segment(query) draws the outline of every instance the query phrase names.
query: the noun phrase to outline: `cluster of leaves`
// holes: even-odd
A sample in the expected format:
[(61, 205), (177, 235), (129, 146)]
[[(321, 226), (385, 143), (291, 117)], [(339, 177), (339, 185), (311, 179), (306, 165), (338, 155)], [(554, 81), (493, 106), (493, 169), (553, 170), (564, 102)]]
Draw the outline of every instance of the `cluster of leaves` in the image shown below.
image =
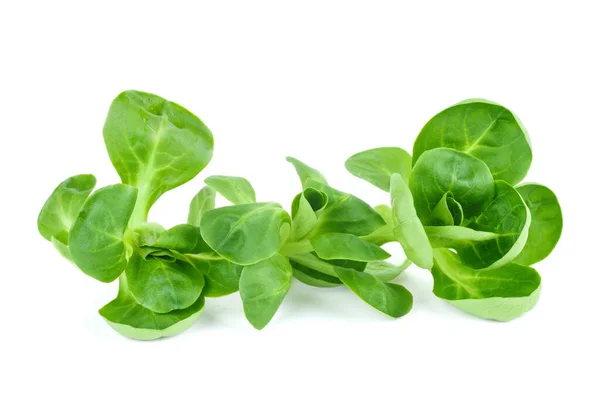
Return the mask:
[(347, 160), (346, 167), (351, 173), (390, 193), (392, 207), (382, 206), (377, 208), (386, 219), (386, 227), (378, 239), (377, 244), (399, 241), (407, 256), (415, 265), (431, 271), (434, 281), (434, 294), (461, 309), (479, 317), (503, 321), (514, 319), (533, 308), (539, 297), (542, 277), (531, 266), (547, 257), (558, 242), (562, 229), (562, 212), (556, 197), (550, 189), (538, 184), (519, 184), (526, 175), (531, 165), (532, 153), (528, 136), (519, 119), (506, 108), (488, 101), (476, 99), (462, 102), (439, 113), (426, 124), (415, 141), (412, 157), (401, 148), (378, 148), (358, 153)]
[[(432, 271), (436, 295), (469, 312), (487, 318), (509, 320), (532, 308), (539, 294), (540, 277), (529, 265), (546, 257), (559, 239), (562, 223), (560, 208), (551, 190), (539, 185), (511, 186), (523, 179), (531, 161), (531, 150), (524, 130), (509, 110), (480, 100), (461, 104), (440, 113), (427, 124), (416, 141), (413, 158), (400, 148), (379, 148), (360, 153), (347, 160), (348, 171), (391, 193), (391, 207), (384, 205), (373, 208), (359, 198), (332, 188), (320, 172), (293, 158), (288, 158), (300, 178), (302, 189), (292, 202), (290, 214), (275, 202), (257, 202), (253, 186), (243, 177), (211, 176), (190, 203), (187, 223), (167, 229), (147, 219), (149, 209), (162, 194), (187, 182), (205, 168), (213, 154), (213, 136), (197, 117), (177, 104), (147, 93), (126, 91), (113, 100), (103, 131), (106, 148), (122, 182), (93, 191), (97, 180), (91, 175), (77, 175), (62, 182), (45, 202), (38, 219), (38, 231), (83, 272), (104, 283), (120, 279), (117, 297), (98, 311), (113, 328), (127, 337), (147, 340), (176, 334), (192, 325), (204, 306), (204, 297), (220, 297), (239, 291), (246, 317), (259, 330), (269, 323), (289, 290), (293, 277), (310, 286), (329, 287), (344, 285), (376, 309), (395, 318), (407, 314), (412, 306), (412, 295), (405, 287), (390, 282), (412, 263)], [(398, 265), (383, 261), (391, 256), (380, 245), (398, 240), (406, 253), (407, 261)], [(215, 209), (216, 193), (233, 204)]]

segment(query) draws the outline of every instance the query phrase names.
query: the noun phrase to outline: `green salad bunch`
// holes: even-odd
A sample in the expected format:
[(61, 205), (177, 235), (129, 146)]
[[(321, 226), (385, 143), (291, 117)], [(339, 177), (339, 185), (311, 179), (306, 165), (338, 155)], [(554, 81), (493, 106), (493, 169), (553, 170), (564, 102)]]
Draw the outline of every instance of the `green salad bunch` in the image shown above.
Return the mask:
[[(531, 149), (526, 132), (511, 111), (486, 101), (468, 101), (447, 109), (428, 122), (415, 142), (413, 157), (400, 148), (377, 148), (354, 155), (346, 162), (347, 170), (390, 193), (391, 205), (371, 206), (354, 196), (332, 188), (320, 172), (288, 156), (300, 179), (301, 189), (288, 211), (275, 202), (257, 202), (253, 186), (241, 176), (211, 176), (190, 203), (187, 222), (168, 228), (147, 220), (149, 209), (166, 192), (191, 180), (206, 167), (213, 155), (213, 134), (198, 118), (183, 107), (152, 94), (126, 90), (112, 102), (103, 131), (106, 148), (122, 182), (95, 190), (96, 180), (93, 175), (77, 175), (62, 181), (47, 200), (38, 216), (38, 231), (84, 273), (102, 282), (120, 281), (117, 296), (98, 312), (117, 331), (130, 338), (148, 340), (176, 334), (194, 324), (204, 306), (206, 297), (220, 297), (239, 291), (247, 320), (258, 330), (269, 324), (295, 279), (305, 284), (324, 288), (344, 285), (377, 310), (393, 317), (404, 316), (412, 307), (412, 294), (403, 286), (390, 282), (412, 263), (433, 273), (435, 295), (468, 312), (488, 319), (511, 320), (532, 308), (539, 297), (541, 279), (531, 265), (548, 256), (561, 236), (562, 218), (557, 199), (549, 188), (535, 184), (518, 185), (531, 164)], [(380, 245), (394, 241), (400, 242), (408, 260), (396, 265), (385, 261), (391, 256)], [(217, 193), (232, 205), (215, 208)]]
[(548, 256), (559, 240), (562, 229), (562, 212), (555, 194), (547, 186), (531, 183), (521, 184), (532, 163), (532, 151), (528, 135), (518, 118), (509, 110), (492, 102), (476, 99), (462, 102), (437, 114), (422, 129), (414, 144), (412, 155), (400, 148), (392, 147), (368, 150), (350, 157), (345, 164), (349, 172), (390, 193), (391, 206), (379, 206), (380, 214), (386, 217), (386, 228), (377, 239), (377, 244), (395, 241), (400, 243), (407, 256), (415, 265), (431, 271), (434, 282), (433, 292), (436, 296), (465, 311), (482, 318), (504, 321), (514, 319), (534, 307), (540, 295), (541, 277), (532, 266)]

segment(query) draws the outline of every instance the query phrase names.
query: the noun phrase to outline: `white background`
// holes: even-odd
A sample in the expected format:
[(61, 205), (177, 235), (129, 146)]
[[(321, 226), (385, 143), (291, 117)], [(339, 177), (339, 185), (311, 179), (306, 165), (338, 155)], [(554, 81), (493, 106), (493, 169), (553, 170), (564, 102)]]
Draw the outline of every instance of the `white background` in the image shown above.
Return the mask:
[[(287, 398), (520, 399), (547, 398), (598, 399), (598, 223), (600, 80), (598, 11), (593, 2), (457, 1), (440, 2), (222, 1), (115, 2), (7, 1), (0, 6), (0, 158), (1, 188), (0, 328), (1, 398), (154, 399), (206, 398), (217, 399)], [(562, 240), (550, 257), (537, 266), (544, 279), (541, 300), (533, 311), (509, 324), (479, 320), (452, 308), (431, 294), (432, 281), (427, 271), (412, 268), (399, 280), (414, 293), (414, 311), (397, 321), (380, 314), (345, 289), (319, 289), (295, 284), (272, 323), (259, 333), (245, 321), (238, 295), (209, 300), (202, 316), (191, 329), (177, 337), (153, 342), (136, 342), (117, 335), (96, 312), (116, 295), (116, 284), (104, 285), (84, 275), (66, 261), (36, 231), (36, 217), (44, 201), (61, 179), (80, 173), (95, 173), (101, 186), (118, 182), (104, 147), (101, 131), (110, 101), (125, 88), (149, 91), (179, 103), (198, 115), (215, 134), (214, 160), (195, 180), (163, 196), (150, 215), (167, 227), (184, 221), (189, 201), (210, 174), (243, 175), (253, 183), (260, 200), (275, 200), (287, 206), (299, 189), (299, 181), (284, 156), (292, 155), (321, 170), (334, 186), (362, 197), (373, 205), (387, 201), (386, 194), (345, 172), (343, 161), (355, 152), (379, 146), (400, 146), (409, 150), (424, 122), (442, 109), (466, 98), (483, 97), (507, 106), (522, 119), (533, 141), (534, 161), (527, 179), (551, 186), (561, 202), (565, 220)]]

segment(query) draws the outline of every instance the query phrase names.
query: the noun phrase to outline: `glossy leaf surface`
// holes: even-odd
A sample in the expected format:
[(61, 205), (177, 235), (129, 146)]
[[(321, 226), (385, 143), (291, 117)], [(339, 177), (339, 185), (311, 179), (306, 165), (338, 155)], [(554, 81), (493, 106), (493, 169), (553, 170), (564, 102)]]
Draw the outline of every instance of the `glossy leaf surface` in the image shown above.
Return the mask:
[(290, 229), (290, 218), (286, 211), (279, 205), (275, 203), (255, 203), (231, 206), (214, 209), (206, 212), (201, 223), (201, 230), (202, 236), (209, 246), (223, 257), (237, 264), (244, 265), (253, 264), (271, 257), (278, 252), (289, 235)]
[(210, 187), (204, 186), (194, 197), (190, 203), (187, 221), (188, 224), (196, 226), (200, 226), (200, 224), (203, 213), (215, 207), (215, 203), (216, 191)]
[(499, 105), (483, 100), (469, 100), (451, 107), (434, 116), (424, 127), (415, 141), (413, 152), (413, 164), (417, 163), (421, 156), (428, 150), (444, 147), (451, 148), (464, 152), (478, 158), (487, 164), (495, 180), (503, 180), (513, 185), (521, 181), (526, 175), (532, 160), (532, 153), (526, 132), (516, 117), (507, 109)]
[(116, 279), (124, 270), (127, 264), (125, 244), (123, 240), (125, 231), (136, 202), (137, 190), (129, 185), (117, 184), (99, 189), (90, 196), (84, 204), (69, 234), (69, 247), (74, 263), (85, 273), (102, 282), (110, 282)]
[(125, 91), (115, 98), (110, 107), (103, 131), (104, 139), (109, 156), (123, 183), (139, 188), (139, 201), (136, 219), (145, 219), (149, 208), (162, 194), (188, 181), (197, 175), (211, 160), (213, 152), (213, 136), (209, 129), (193, 114), (179, 105), (152, 94), (136, 91)]

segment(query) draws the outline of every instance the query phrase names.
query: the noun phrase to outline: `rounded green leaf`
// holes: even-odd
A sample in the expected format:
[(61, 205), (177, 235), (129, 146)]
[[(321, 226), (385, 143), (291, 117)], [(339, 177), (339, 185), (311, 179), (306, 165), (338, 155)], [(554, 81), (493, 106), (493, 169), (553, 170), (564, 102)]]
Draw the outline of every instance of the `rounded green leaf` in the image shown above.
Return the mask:
[(268, 324), (281, 304), (291, 285), (292, 271), (292, 267), (286, 258), (276, 253), (272, 258), (267, 259), (255, 264), (244, 267), (241, 274), (240, 283), (240, 294), (242, 299), (245, 316), (248, 320), (255, 328), (260, 330)]
[(200, 190), (192, 200), (190, 204), (189, 209), (187, 221), (188, 224), (196, 226), (200, 226), (200, 224), (203, 213), (215, 207), (215, 203), (216, 191), (210, 187), (206, 186)]
[(432, 225), (434, 221), (432, 215), (433, 211), (441, 200), (449, 194), (460, 204), (465, 218), (469, 218), (482, 212), (494, 196), (494, 182), (492, 174), (484, 162), (470, 155), (449, 148), (438, 148), (423, 153), (414, 166), (409, 182), (409, 186), (412, 193), (417, 214), (422, 221), (424, 225)]
[(136, 188), (121, 184), (116, 184), (99, 189), (87, 199), (69, 233), (69, 247), (73, 261), (83, 272), (92, 277), (103, 282), (110, 282), (116, 279), (124, 270), (127, 264), (126, 255), (126, 248), (123, 239), (125, 231), (136, 202), (137, 194)]
[(249, 181), (242, 177), (228, 176), (216, 176), (211, 176), (205, 179), (205, 184), (212, 188), (232, 203), (235, 204), (239, 204), (256, 203), (256, 198), (255, 192)]
[(139, 188), (139, 199), (136, 219), (144, 220), (151, 205), (165, 192), (181, 185), (196, 176), (211, 160), (213, 152), (213, 136), (209, 129), (193, 114), (179, 105), (152, 94), (130, 90), (122, 93), (114, 99), (110, 107), (103, 131), (104, 139), (110, 158), (123, 183)]
[(68, 234), (80, 211), (82, 206), (94, 188), (96, 183), (96, 178), (92, 175), (77, 175), (67, 179), (59, 184), (52, 193), (43, 206), (39, 214), (37, 222), (40, 234), (47, 240), (52, 241), (52, 237), (64, 245), (68, 245)]
[(519, 254), (525, 246), (531, 221), (530, 212), (516, 189), (502, 181), (496, 181), (496, 194), (493, 200), (483, 212), (467, 227), (477, 231), (496, 233), (496, 237), (484, 240), (458, 242), (454, 247), (460, 256), (463, 264), (475, 269), (500, 267), (513, 261)]
[(487, 164), (495, 180), (503, 180), (513, 185), (521, 181), (526, 175), (532, 160), (532, 153), (527, 134), (517, 118), (507, 109), (499, 105), (483, 100), (470, 100), (451, 107), (434, 116), (424, 127), (415, 141), (413, 152), (413, 166), (417, 163), (420, 158), (426, 151), (436, 148), (452, 148), (474, 156)]
[(164, 314), (155, 313), (144, 307), (138, 304), (127, 288), (127, 282), (123, 274), (119, 281), (119, 291), (117, 297), (99, 310), (100, 314), (112, 328), (121, 334), (127, 337), (138, 340), (152, 340), (164, 337), (173, 336), (183, 331), (191, 326), (199, 316), (205, 304), (204, 297), (199, 297), (197, 301), (186, 309), (176, 310)]
[(141, 255), (134, 253), (129, 260), (125, 271), (127, 278), (129, 290), (139, 304), (154, 312), (163, 313), (178, 309), (183, 309), (189, 307), (199, 298), (204, 286), (204, 278), (202, 273), (191, 264), (180, 261), (169, 261), (159, 258), (152, 258), (144, 259)]
[(413, 301), (411, 293), (403, 286), (391, 283), (384, 282), (369, 273), (338, 267), (335, 270), (338, 276), (343, 283), (368, 304), (380, 311), (392, 317), (397, 318), (406, 314), (411, 310)]
[(516, 188), (519, 193), (522, 197), (531, 213), (531, 224), (529, 228), (527, 240), (525, 246), (514, 262), (521, 265), (532, 265), (546, 258), (552, 251), (560, 239), (563, 224), (561, 208), (555, 195), (550, 189), (544, 186), (536, 184), (526, 184)]
[(541, 286), (541, 277), (533, 268), (512, 264), (506, 265), (500, 268), (492, 269), (476, 270), (464, 266), (457, 255), (446, 249), (436, 249), (435, 254), (435, 265), (432, 271), (434, 282), (434, 287), (433, 291), (436, 296), (465, 311), (481, 318), (491, 319), (501, 321), (508, 321), (518, 317), (534, 307), (539, 297)]
[(334, 260), (338, 259), (360, 261), (366, 261), (383, 260), (389, 258), (390, 254), (378, 246), (363, 240), (356, 236), (350, 234), (336, 233), (329, 233), (313, 237), (309, 240), (315, 252), (320, 258), (327, 260)]
[(421, 268), (430, 269), (433, 265), (433, 255), (431, 246), (422, 224), (417, 215), (412, 194), (401, 175), (397, 174), (391, 175), (390, 195), (391, 193), (392, 217), (394, 226), (393, 231), (395, 236), (400, 243), (405, 253), (407, 258)]
[(220, 255), (234, 263), (242, 265), (250, 265), (271, 257), (278, 252), (289, 235), (290, 229), (290, 218), (286, 211), (282, 209), (280, 205), (275, 203), (254, 203), (218, 208), (205, 212), (201, 222), (201, 234), (210, 247)]
[(345, 163), (346, 169), (352, 174), (366, 181), (385, 191), (390, 191), (390, 178), (393, 173), (399, 173), (406, 182), (411, 172), (412, 162), (411, 156), (405, 150), (395, 147), (384, 147), (367, 150), (356, 154), (349, 158)]

